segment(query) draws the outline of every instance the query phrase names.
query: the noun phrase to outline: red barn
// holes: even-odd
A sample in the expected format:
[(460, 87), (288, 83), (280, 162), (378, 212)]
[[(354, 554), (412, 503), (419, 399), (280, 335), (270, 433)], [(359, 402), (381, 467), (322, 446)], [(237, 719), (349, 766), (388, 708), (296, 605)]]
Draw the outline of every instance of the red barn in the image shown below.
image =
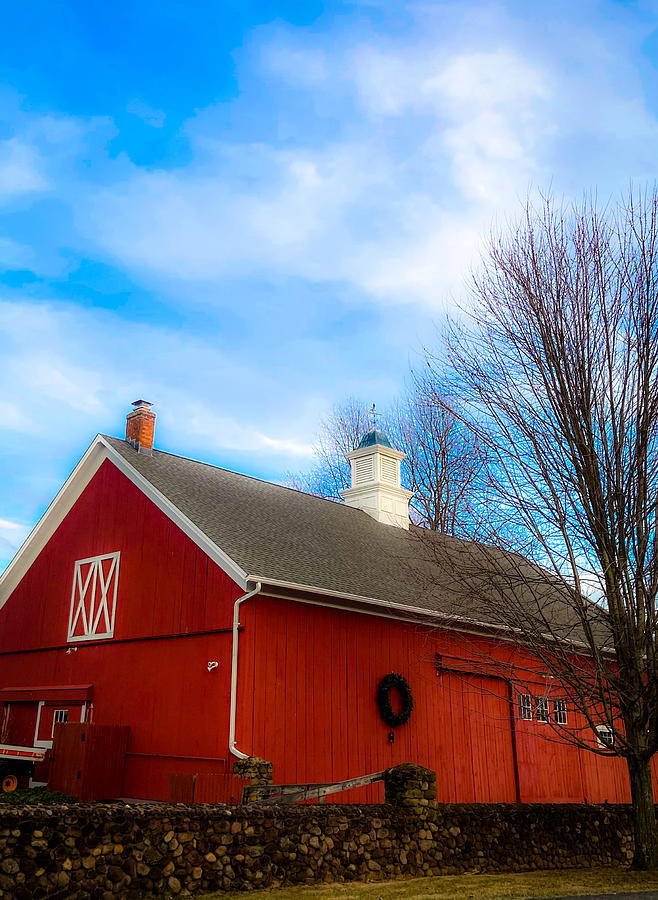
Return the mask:
[[(625, 763), (548, 739), (551, 722), (576, 717), (553, 685), (549, 692), (537, 673), (537, 699), (482, 660), (498, 661), (508, 669), (521, 653), (491, 626), (473, 621), (448, 571), (435, 571), (423, 555), (419, 532), (408, 520), (408, 493), (400, 487), (400, 454), (380, 431), (371, 431), (351, 455), (352, 484), (342, 505), (152, 448), (155, 415), (141, 400), (127, 418), (126, 440), (98, 435), (0, 580), (0, 700), (4, 707), (1, 742), (49, 747), (55, 722), (82, 721), (129, 727), (121, 796), (168, 799), (171, 774), (229, 772), (236, 756), (258, 756), (273, 762), (276, 783), (339, 781), (411, 760), (437, 771), (440, 801), (630, 801)], [(393, 728), (382, 720), (376, 699), (378, 684), (390, 673), (401, 674), (409, 685), (414, 707), (406, 723)], [(467, 546), (440, 534), (432, 538), (450, 550)], [(378, 786), (346, 797), (378, 799)]]

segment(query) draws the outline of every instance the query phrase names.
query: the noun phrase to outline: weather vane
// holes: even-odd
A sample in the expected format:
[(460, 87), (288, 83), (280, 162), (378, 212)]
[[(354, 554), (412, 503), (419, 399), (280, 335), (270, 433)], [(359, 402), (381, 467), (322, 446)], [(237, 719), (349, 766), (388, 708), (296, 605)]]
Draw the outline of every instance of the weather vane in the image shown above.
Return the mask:
[(376, 405), (374, 402), (371, 409), (369, 413), (372, 419), (372, 425), (375, 430), (377, 426), (377, 418), (378, 414), (376, 411)]

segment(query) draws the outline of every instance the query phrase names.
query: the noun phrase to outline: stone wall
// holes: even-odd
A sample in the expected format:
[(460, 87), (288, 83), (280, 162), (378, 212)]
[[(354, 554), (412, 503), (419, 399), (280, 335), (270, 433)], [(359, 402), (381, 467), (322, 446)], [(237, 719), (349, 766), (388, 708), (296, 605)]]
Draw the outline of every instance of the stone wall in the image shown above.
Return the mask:
[(467, 872), (494, 872), (566, 867), (625, 864), (631, 859), (632, 845), (629, 807), (562, 805), (436, 805), (433, 799), (432, 773), (412, 766), (391, 769), (386, 782), (388, 800), (395, 796), (397, 804), (268, 806), (257, 804), (239, 807), (138, 804), (90, 804), (12, 809), (0, 816), (0, 897), (16, 900), (63, 898), (99, 900), (194, 894), (220, 889), (247, 890), (262, 886), (369, 879), (373, 880)]
[(238, 776), (251, 781), (251, 784), (258, 785), (272, 784), (273, 780), (273, 764), (258, 757), (248, 757), (236, 760), (233, 766), (233, 773)]

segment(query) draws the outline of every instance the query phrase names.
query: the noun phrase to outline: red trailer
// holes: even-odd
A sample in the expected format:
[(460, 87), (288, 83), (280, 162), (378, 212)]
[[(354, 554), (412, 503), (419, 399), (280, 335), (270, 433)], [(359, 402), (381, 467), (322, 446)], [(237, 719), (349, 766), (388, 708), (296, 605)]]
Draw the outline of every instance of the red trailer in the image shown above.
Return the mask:
[(20, 778), (30, 778), (34, 773), (35, 764), (45, 761), (47, 750), (44, 748), (19, 746), (7, 744), (0, 744), (0, 783), (3, 792), (12, 792), (18, 787)]

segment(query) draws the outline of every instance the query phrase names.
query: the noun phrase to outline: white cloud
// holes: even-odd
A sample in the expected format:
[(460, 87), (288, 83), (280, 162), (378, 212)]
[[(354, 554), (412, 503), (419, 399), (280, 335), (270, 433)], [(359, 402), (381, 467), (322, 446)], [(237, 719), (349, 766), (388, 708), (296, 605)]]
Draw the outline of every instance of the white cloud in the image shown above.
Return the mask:
[(306, 48), (289, 44), (285, 35), (281, 35), (279, 41), (268, 41), (261, 50), (261, 62), (268, 76), (272, 76), (286, 80), (294, 84), (302, 83), (309, 86), (316, 86), (323, 83), (330, 77), (332, 70), (327, 54), (315, 48)]
[[(209, 447), (216, 451), (241, 451), (265, 458), (274, 465), (312, 454), (311, 441), (305, 438), (310, 424), (307, 411), (300, 411), (298, 421), (286, 416), (282, 424), (280, 407), (266, 414), (253, 397), (267, 398), (272, 390), (269, 375), (218, 350), (212, 338), (205, 340), (160, 327), (125, 322), (113, 313), (84, 311), (71, 306), (0, 302), (0, 341), (6, 348), (0, 376), (0, 394), (12, 395), (12, 402), (0, 401), (0, 432), (44, 435), (49, 446), (63, 445), (83, 446), (97, 430), (120, 432), (131, 400), (141, 395), (155, 401), (163, 447), (177, 446), (194, 455), (201, 447), (207, 459)], [(252, 409), (252, 415), (236, 416), (235, 407)]]
[(13, 431), (24, 434), (32, 434), (38, 432), (38, 427), (36, 422), (17, 404), (5, 401), (0, 401), (0, 430)]
[[(167, 170), (133, 165), (125, 155), (105, 159), (103, 189), (76, 181), (71, 200), (80, 232), (144, 281), (164, 279), (216, 285), (227, 277), (340, 282), (377, 304), (415, 303), (434, 311), (459, 289), (493, 220), (515, 214), (531, 186), (574, 192), (597, 182), (606, 193), (625, 186), (629, 178), (651, 177), (658, 152), (658, 126), (642, 92), (634, 62), (638, 37), (601, 29), (595, 40), (588, 24), (548, 17), (544, 24), (513, 18), (512, 7), (419, 3), (408, 10), (409, 28), (401, 39), (384, 38), (376, 29), (319, 33), (269, 26), (258, 29), (237, 64), (267, 79), (267, 102), (281, 114), (258, 131), (258, 103), (265, 107), (262, 89), (256, 102), (248, 91), (230, 103), (232, 130), (226, 129), (228, 103), (198, 111), (180, 130), (190, 144), (190, 162)], [(16, 154), (47, 140), (79, 150), (90, 135), (110, 135), (106, 120), (72, 121), (41, 117), (25, 132)], [(126, 109), (156, 127), (164, 123), (164, 113), (135, 98)], [(41, 184), (36, 155), (15, 183), (33, 191)]]
[(0, 560), (9, 560), (15, 553), (21, 545), (31, 530), (30, 526), (25, 525), (6, 519), (0, 519)]
[(0, 266), (8, 268), (13, 268), (26, 267), (34, 262), (34, 255), (32, 248), (11, 239), (0, 237)]
[(465, 196), (484, 203), (492, 210), (509, 204), (509, 199), (539, 171), (540, 142), (553, 132), (549, 102), (554, 95), (543, 72), (519, 56), (505, 51), (487, 53), (462, 54), (452, 59), (441, 73), (423, 83), (421, 91), (445, 115), (446, 123), (440, 136), (451, 156), (453, 177)]
[(373, 46), (363, 45), (355, 49), (351, 62), (351, 76), (359, 103), (368, 115), (375, 118), (380, 117), (398, 116), (411, 109), (418, 109), (426, 105), (422, 90), (422, 84), (441, 68), (440, 55), (427, 57), (421, 50), (416, 54), (390, 48), (384, 50)]
[[(372, 145), (335, 144), (319, 151), (281, 151), (259, 146), (244, 147), (242, 151), (262, 173), (254, 189), (230, 188), (217, 173), (143, 173), (134, 169), (132, 178), (97, 198), (92, 226), (100, 242), (122, 261), (144, 271), (194, 281), (214, 280), (231, 274), (293, 275), (315, 281), (345, 281), (383, 300), (399, 302), (421, 301), (436, 304), (438, 295), (461, 274), (470, 257), (476, 230), (460, 210), (452, 214), (412, 189), (398, 192), (396, 166)], [(457, 249), (455, 237), (470, 240)], [(217, 171), (222, 169), (221, 152), (216, 160)]]
[(275, 453), (297, 457), (311, 457), (313, 453), (313, 445), (281, 436), (274, 436), (263, 433), (251, 425), (246, 425), (229, 416), (218, 416), (209, 409), (198, 405), (190, 406), (180, 401), (170, 409), (168, 414), (178, 421), (185, 423), (186, 432), (210, 442), (216, 447), (233, 450), (255, 452), (271, 451)]
[(73, 410), (97, 413), (104, 411), (105, 407), (99, 398), (102, 387), (102, 375), (92, 369), (79, 366), (62, 357), (43, 349), (39, 352), (32, 354), (28, 352), (13, 364), (12, 368), (18, 382), (28, 390), (33, 391), (43, 398), (68, 407)]
[(47, 186), (47, 181), (42, 171), (42, 163), (38, 153), (31, 145), (16, 138), (0, 141), (0, 202), (11, 199), (19, 195), (44, 190)]
[(386, 304), (415, 302), (439, 309), (462, 284), (482, 234), (501, 205), (510, 209), (542, 168), (538, 158), (541, 141), (550, 130), (551, 80), (532, 62), (508, 49), (443, 56), (438, 47), (418, 53), (411, 47), (391, 53), (359, 46), (348, 60), (321, 54), (312, 66), (308, 48), (291, 48), (288, 43), (282, 48), (269, 46), (266, 55), (270, 71), (288, 80), (298, 64), (302, 88), (317, 91), (348, 90), (367, 118), (349, 129), (359, 137), (334, 139), (292, 150), (264, 144), (226, 144), (213, 135), (213, 110), (196, 117), (185, 127), (197, 157), (188, 167), (169, 172), (145, 171), (133, 165), (120, 181), (98, 195), (80, 220), (110, 253), (141, 272), (195, 281), (213, 281), (228, 275), (294, 276), (313, 281), (341, 281)]

